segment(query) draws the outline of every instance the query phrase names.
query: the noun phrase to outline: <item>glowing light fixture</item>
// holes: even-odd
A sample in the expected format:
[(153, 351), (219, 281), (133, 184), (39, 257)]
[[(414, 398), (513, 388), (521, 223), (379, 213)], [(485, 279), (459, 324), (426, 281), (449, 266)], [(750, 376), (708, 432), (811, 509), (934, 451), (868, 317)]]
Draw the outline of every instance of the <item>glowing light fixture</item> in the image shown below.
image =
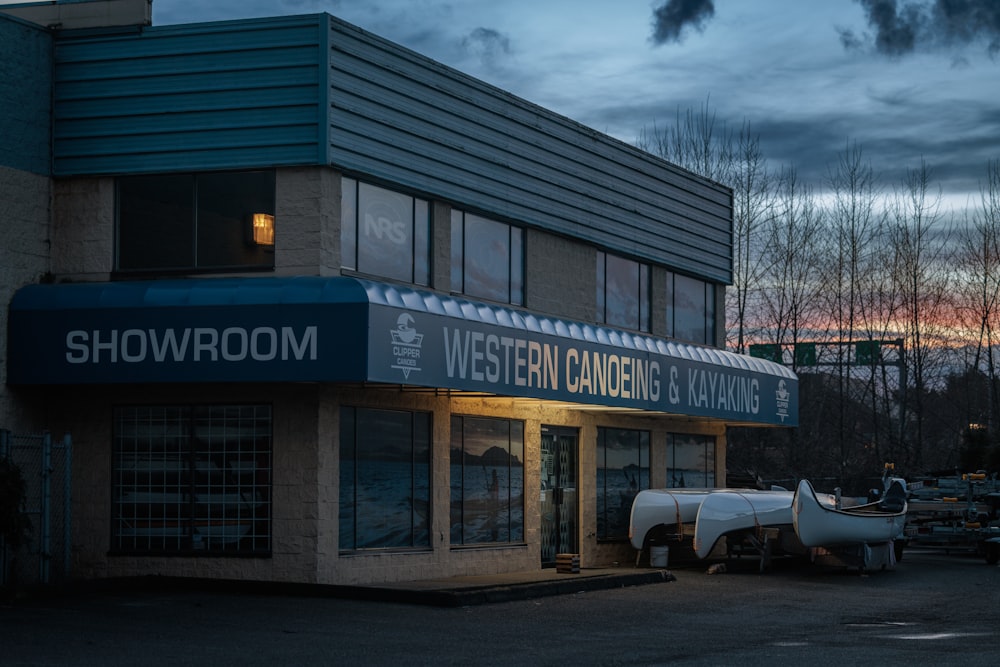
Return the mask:
[(261, 213), (253, 213), (251, 222), (252, 238), (255, 244), (263, 246), (274, 246), (274, 216), (269, 214)]

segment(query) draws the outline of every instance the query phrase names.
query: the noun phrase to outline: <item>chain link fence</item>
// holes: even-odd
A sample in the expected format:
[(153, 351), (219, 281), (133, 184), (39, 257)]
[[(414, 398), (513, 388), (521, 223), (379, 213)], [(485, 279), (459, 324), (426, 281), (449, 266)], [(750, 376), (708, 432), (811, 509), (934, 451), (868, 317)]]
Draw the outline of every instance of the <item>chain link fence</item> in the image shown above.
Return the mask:
[(53, 440), (50, 434), (32, 435), (16, 435), (9, 431), (0, 429), (0, 459), (6, 459), (19, 469), (25, 484), (26, 493), (21, 511), (29, 519), (31, 528), (26, 540), (18, 549), (12, 549), (0, 536), (0, 585), (25, 586), (66, 582), (69, 575), (71, 546), (71, 465), (72, 445), (70, 435), (65, 435), (62, 440)]

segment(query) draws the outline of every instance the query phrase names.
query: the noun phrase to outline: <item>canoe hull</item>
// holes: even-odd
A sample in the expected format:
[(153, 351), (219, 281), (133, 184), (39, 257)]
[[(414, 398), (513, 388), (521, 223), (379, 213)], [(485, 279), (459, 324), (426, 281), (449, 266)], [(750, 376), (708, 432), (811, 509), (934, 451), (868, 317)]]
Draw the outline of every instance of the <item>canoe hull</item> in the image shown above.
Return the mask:
[(650, 530), (660, 525), (675, 526), (678, 533), (682, 532), (681, 525), (695, 522), (699, 508), (703, 500), (718, 489), (707, 488), (686, 488), (684, 489), (655, 489), (640, 491), (633, 502), (630, 517), (630, 540), (634, 548), (641, 550), (644, 546), (645, 539)]
[(886, 543), (902, 535), (906, 519), (906, 505), (904, 501), (900, 511), (881, 510), (873, 504), (849, 509), (839, 509), (828, 503), (821, 502), (808, 480), (802, 480), (797, 487), (792, 505), (792, 518), (794, 529), (799, 539), (805, 547), (829, 547), (850, 545)]
[(790, 526), (792, 522), (792, 513), (793, 491), (733, 490), (721, 490), (703, 499), (697, 514), (694, 537), (694, 550), (698, 557), (703, 559), (709, 556), (722, 536), (744, 534), (755, 531), (760, 528)]

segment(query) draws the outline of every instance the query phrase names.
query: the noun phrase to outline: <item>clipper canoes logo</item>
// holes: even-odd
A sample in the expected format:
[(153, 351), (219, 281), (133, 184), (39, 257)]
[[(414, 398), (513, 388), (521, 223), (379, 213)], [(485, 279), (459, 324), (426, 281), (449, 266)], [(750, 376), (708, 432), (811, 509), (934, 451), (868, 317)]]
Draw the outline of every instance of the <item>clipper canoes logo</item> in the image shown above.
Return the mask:
[(787, 389), (786, 384), (784, 380), (780, 380), (776, 392), (776, 413), (783, 423), (789, 415), (789, 411), (790, 393)]
[(420, 360), (423, 335), (414, 328), (414, 318), (408, 313), (402, 313), (397, 319), (397, 326), (389, 331), (392, 342), (392, 352), (395, 362), (391, 367), (402, 371), (404, 378), (408, 379), (411, 372), (421, 370), (418, 364)]

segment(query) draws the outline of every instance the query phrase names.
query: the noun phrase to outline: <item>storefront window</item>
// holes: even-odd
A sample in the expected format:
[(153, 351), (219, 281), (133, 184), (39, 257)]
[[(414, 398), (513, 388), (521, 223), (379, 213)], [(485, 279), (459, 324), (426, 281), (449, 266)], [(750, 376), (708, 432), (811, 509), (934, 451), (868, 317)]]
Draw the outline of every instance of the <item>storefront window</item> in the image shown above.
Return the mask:
[[(117, 182), (117, 224), (116, 269), (121, 272), (188, 271), (270, 268), (274, 266), (274, 241), (275, 175), (273, 171), (255, 171), (196, 174), (148, 175), (119, 178)], [(254, 234), (255, 215), (260, 219), (267, 218), (270, 234), (265, 237)]]
[(429, 413), (396, 411), (345, 407), (341, 412), (340, 451), (340, 549), (346, 551), (371, 549), (430, 547), (429, 533), (431, 421)]
[(452, 210), (452, 239), (451, 290), (467, 295), (515, 305), (523, 305), (524, 229), (456, 210)]
[(603, 428), (598, 428), (597, 453), (597, 538), (603, 540), (627, 539), (632, 502), (639, 491), (649, 488), (649, 458), (650, 436), (649, 431)]
[(467, 545), (489, 543), (520, 543), (524, 541), (524, 428), (522, 422), (499, 419), (453, 416), (451, 424), (451, 545)]
[(711, 436), (683, 434), (667, 434), (667, 488), (715, 488), (715, 438)]
[(641, 331), (650, 331), (649, 310), (649, 265), (607, 253), (597, 251), (597, 322), (613, 326)]
[(715, 284), (678, 274), (667, 273), (667, 335), (685, 341), (700, 344), (715, 345)]
[(117, 553), (162, 554), (266, 555), (270, 553), (272, 419), (270, 405), (214, 406), (119, 407), (114, 410), (112, 513), (112, 550)]
[(430, 207), (427, 201), (345, 177), (342, 181), (342, 267), (374, 276), (425, 286), (430, 284)]

